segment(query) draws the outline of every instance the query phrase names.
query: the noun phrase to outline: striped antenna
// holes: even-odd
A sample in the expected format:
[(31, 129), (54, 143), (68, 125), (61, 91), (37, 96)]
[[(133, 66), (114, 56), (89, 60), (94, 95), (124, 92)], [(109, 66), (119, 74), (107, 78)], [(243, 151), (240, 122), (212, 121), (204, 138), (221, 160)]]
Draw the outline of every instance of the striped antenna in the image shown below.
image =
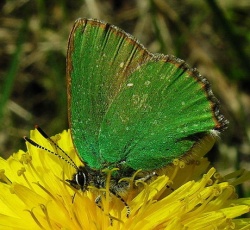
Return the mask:
[(67, 158), (64, 157), (59, 154), (44, 147), (40, 145), (26, 136), (24, 136), (24, 140), (28, 142), (32, 145), (36, 147), (37, 148), (44, 150), (54, 155), (63, 160), (69, 164), (74, 168), (77, 170), (78, 170), (78, 168), (77, 166), (69, 155), (59, 146), (41, 129), (37, 124), (35, 127), (43, 137), (49, 141), (51, 143), (58, 149), (62, 151), (62, 152)]

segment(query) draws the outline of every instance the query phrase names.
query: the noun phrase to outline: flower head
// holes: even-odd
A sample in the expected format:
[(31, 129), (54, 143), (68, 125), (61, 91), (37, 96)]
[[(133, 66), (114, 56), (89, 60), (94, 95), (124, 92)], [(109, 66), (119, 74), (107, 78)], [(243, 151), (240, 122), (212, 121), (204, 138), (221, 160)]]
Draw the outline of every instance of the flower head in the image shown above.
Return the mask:
[[(31, 139), (45, 148), (57, 154), (51, 154), (47, 151), (27, 143), (27, 153), (21, 150), (14, 154), (6, 160), (0, 158), (0, 229), (7, 229), (246, 229), (250, 228), (250, 218), (235, 218), (250, 212), (250, 198), (237, 199), (234, 186), (221, 178), (214, 168), (210, 168), (204, 175), (209, 163), (203, 156), (207, 151), (206, 147), (208, 143), (212, 143), (212, 139), (204, 139), (194, 151), (182, 159), (175, 160), (173, 164), (157, 172), (157, 178), (147, 183), (142, 180), (134, 180), (132, 174), (130, 180), (131, 186), (124, 194), (120, 194), (123, 199), (109, 192), (110, 178), (113, 170), (106, 170), (107, 176), (106, 187), (99, 189), (92, 187), (85, 191), (76, 190), (66, 182), (75, 173), (75, 169), (67, 161), (67, 156), (35, 130), (31, 132)], [(69, 131), (65, 131), (51, 138), (72, 158), (76, 165), (83, 165), (74, 150)], [(240, 178), (249, 179), (249, 173), (245, 171)], [(131, 212), (127, 218), (127, 208), (122, 199), (127, 203)], [(95, 201), (100, 196), (100, 202)]]

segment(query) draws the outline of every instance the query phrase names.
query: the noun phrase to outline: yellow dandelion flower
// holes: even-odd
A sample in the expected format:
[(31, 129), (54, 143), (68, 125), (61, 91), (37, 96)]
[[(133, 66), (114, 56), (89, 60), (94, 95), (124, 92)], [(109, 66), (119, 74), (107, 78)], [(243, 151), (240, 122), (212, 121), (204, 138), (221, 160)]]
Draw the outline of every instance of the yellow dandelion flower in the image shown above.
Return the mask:
[[(192, 154), (196, 157), (191, 160), (189, 156), (179, 160), (175, 160), (173, 164), (157, 172), (157, 178), (147, 183), (142, 180), (134, 181), (134, 177), (130, 178), (131, 185), (127, 192), (121, 195), (131, 210), (130, 214), (127, 218), (127, 208), (120, 198), (109, 192), (110, 181), (112, 170), (107, 170), (106, 188), (98, 189), (93, 187), (85, 191), (73, 189), (66, 180), (71, 179), (76, 170), (68, 163), (57, 156), (27, 143), (28, 152), (18, 151), (6, 160), (0, 158), (0, 229), (106, 229), (206, 229), (250, 229), (250, 219), (240, 217), (250, 211), (250, 198), (238, 199), (233, 185), (250, 178), (249, 172), (245, 171), (240, 173), (235, 181), (230, 183), (222, 179), (215, 169), (211, 167), (204, 175), (204, 171), (209, 163), (203, 156), (207, 150), (204, 144), (212, 141), (203, 140)], [(65, 131), (51, 138), (73, 159), (77, 166), (82, 164), (74, 150), (69, 131)], [(58, 148), (34, 130), (31, 134), (31, 139), (45, 148), (65, 158)], [(96, 199), (100, 195), (102, 200), (97, 204)]]

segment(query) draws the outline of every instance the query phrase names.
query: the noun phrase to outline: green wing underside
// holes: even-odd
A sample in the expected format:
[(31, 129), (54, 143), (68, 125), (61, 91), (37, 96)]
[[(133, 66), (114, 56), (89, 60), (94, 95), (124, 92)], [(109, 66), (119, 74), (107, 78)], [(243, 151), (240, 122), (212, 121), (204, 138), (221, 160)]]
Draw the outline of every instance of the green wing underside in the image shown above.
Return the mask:
[(194, 73), (181, 61), (167, 56), (150, 54), (144, 47), (138, 44), (136, 40), (115, 27), (95, 21), (80, 20), (76, 25), (69, 40), (68, 65), (69, 95), (69, 114), (73, 141), (79, 155), (92, 168), (99, 169), (107, 167), (114, 167), (118, 164), (122, 163), (134, 169), (141, 169), (148, 170), (162, 167), (190, 150), (201, 134), (206, 133), (218, 126), (213, 110), (214, 102), (207, 99), (211, 96), (206, 89), (207, 82)]

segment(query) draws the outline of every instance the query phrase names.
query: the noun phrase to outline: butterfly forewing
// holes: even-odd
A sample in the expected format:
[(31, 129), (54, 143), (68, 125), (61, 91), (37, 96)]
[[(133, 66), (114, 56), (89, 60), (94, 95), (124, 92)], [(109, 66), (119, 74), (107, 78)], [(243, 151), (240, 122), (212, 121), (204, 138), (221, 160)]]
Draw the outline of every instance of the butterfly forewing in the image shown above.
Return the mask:
[(69, 39), (67, 59), (68, 98), (69, 120), (74, 144), (80, 157), (84, 159), (92, 168), (101, 168), (101, 160), (99, 145), (99, 136), (101, 125), (105, 115), (112, 104), (114, 99), (119, 93), (121, 87), (133, 71), (152, 56), (142, 46), (138, 44), (136, 40), (114, 26), (94, 20), (85, 20), (81, 19), (76, 22)]

